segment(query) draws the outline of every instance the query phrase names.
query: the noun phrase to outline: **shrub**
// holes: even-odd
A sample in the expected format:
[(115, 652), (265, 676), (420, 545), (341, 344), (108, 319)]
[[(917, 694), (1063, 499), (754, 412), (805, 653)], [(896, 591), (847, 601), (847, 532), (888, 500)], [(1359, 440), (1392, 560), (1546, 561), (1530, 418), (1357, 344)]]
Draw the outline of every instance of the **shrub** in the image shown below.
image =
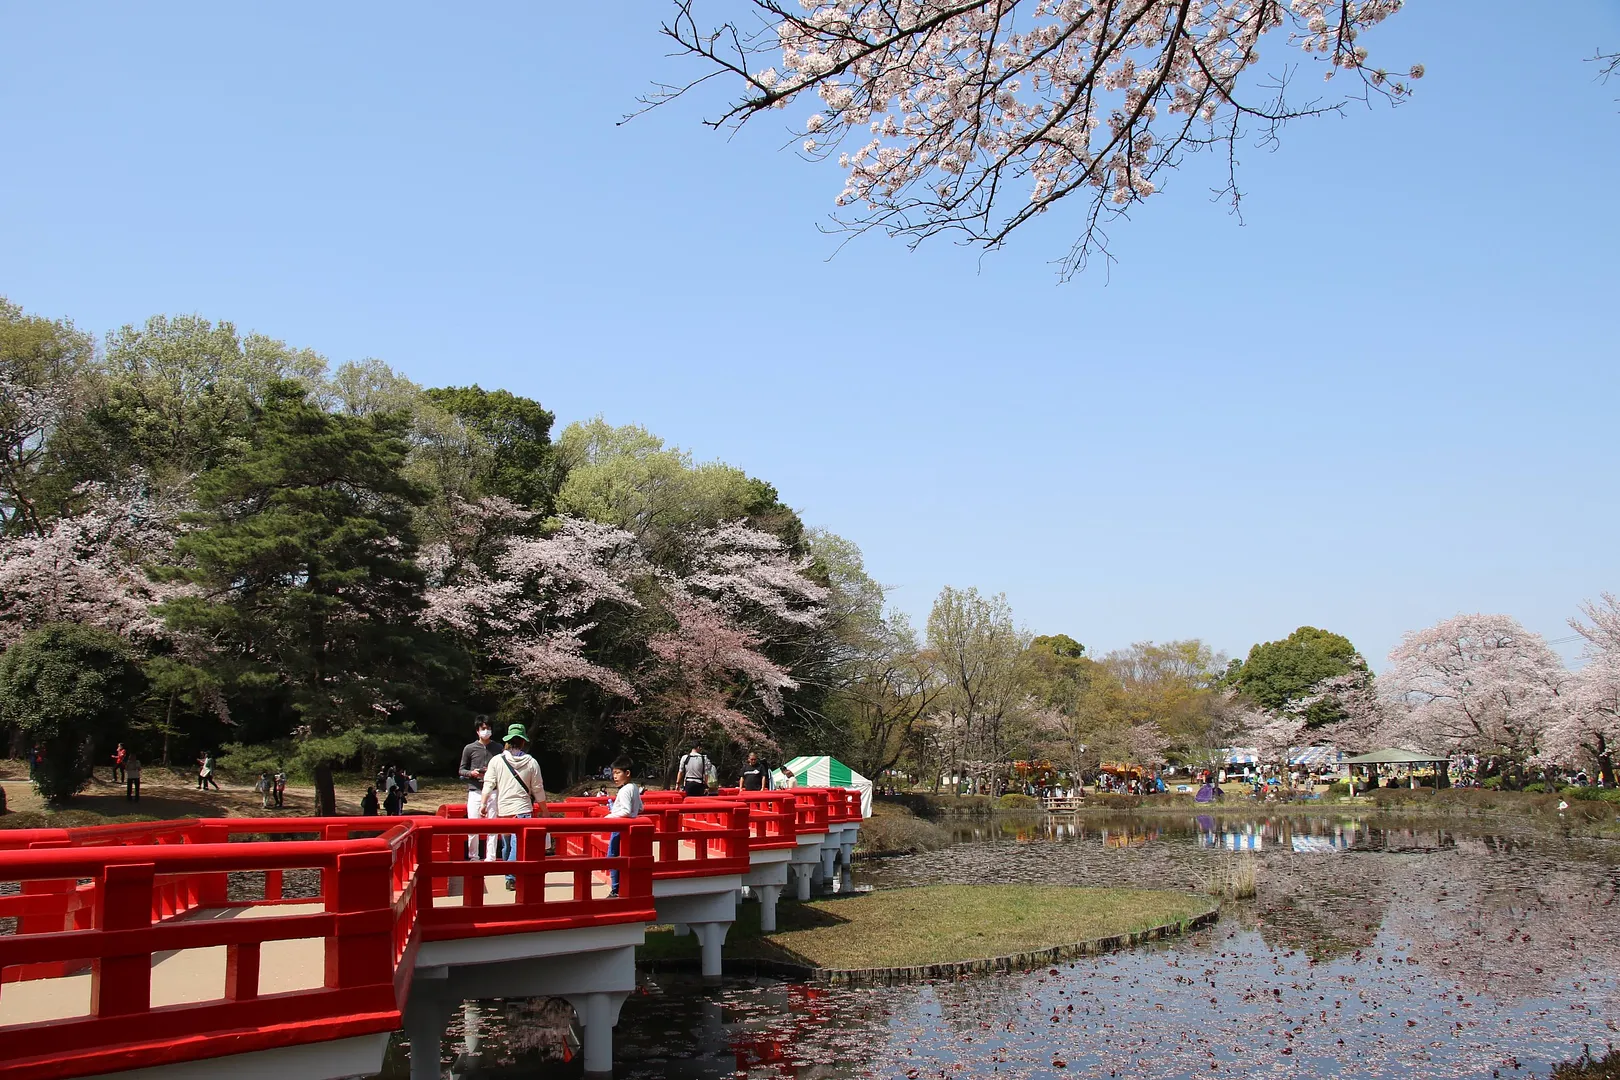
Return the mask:
[(1538, 781), (1525, 785), (1522, 790), (1527, 793), (1540, 794), (1548, 793), (1550, 789), (1546, 783)]
[(1351, 795), (1350, 784), (1345, 781), (1335, 781), (1327, 786), (1325, 794), (1331, 797), (1347, 797)]
[(1134, 809), (1143, 806), (1143, 797), (1138, 795), (1114, 794), (1101, 794), (1094, 797), (1096, 804), (1109, 809)]
[(84, 787), (91, 778), (97, 738), (117, 730), (146, 683), (125, 642), (115, 634), (79, 623), (52, 623), (29, 632), (0, 657), (0, 715), (21, 729), (28, 743), (42, 746), (46, 757), (33, 780), (41, 794), (51, 804), (61, 804)]
[(1614, 788), (1581, 787), (1566, 789), (1565, 793), (1567, 797), (1581, 801), (1598, 801), (1620, 805), (1620, 789)]
[(1041, 804), (1038, 799), (1024, 794), (1010, 793), (1000, 797), (997, 802), (998, 809), (1007, 810), (1037, 810), (1041, 808)]
[(1485, 777), (1481, 782), (1481, 788), (1494, 791), (1501, 789), (1503, 778), (1500, 776)]
[(1208, 894), (1230, 899), (1251, 899), (1257, 895), (1257, 883), (1256, 866), (1254, 858), (1246, 854), (1234, 859), (1224, 860), (1219, 868), (1212, 872), (1205, 889)]

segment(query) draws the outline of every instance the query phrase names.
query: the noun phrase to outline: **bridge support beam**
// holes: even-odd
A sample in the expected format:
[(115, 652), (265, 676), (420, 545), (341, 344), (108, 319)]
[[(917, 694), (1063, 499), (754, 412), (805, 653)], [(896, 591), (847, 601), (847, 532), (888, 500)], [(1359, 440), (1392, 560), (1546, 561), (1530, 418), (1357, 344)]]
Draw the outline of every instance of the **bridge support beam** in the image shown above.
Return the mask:
[(437, 1080), (441, 1075), (440, 1064), (444, 1034), (452, 1011), (461, 999), (451, 997), (447, 967), (419, 968), (414, 974), (410, 996), (404, 1013), (403, 1027), (410, 1042), (410, 1080)]
[(783, 888), (780, 884), (753, 886), (755, 893), (761, 905), (760, 918), (760, 928), (763, 933), (774, 933), (777, 927), (776, 912), (778, 899)]
[(840, 846), (838, 860), (840, 871), (840, 891), (844, 893), (853, 892), (854, 888), (852, 869), (852, 859), (855, 840), (853, 832), (846, 833), (849, 842)]
[(808, 901), (811, 896), (812, 877), (815, 869), (820, 864), (793, 863), (791, 869), (794, 881), (796, 899), (800, 901)]
[(692, 932), (699, 940), (701, 961), (701, 974), (705, 977), (719, 977), (722, 973), (722, 947), (732, 922), (726, 922), (696, 923), (690, 924)]
[(593, 1080), (612, 1076), (613, 1034), (627, 992), (616, 991), (574, 995), (567, 998), (574, 1009), (583, 1030), (583, 1043), (582, 1047), (584, 1076)]

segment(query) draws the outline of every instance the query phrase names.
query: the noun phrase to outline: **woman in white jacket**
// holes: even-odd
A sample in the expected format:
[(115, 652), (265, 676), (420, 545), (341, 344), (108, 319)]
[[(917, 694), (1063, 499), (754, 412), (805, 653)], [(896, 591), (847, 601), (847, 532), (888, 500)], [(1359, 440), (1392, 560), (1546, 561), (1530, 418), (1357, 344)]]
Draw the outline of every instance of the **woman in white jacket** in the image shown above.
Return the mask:
[[(527, 753), (526, 727), (521, 724), (511, 724), (505, 736), (506, 750), (491, 758), (485, 771), (483, 790), (485, 817), (531, 818), (537, 810), (543, 814), (546, 803), (546, 795), (540, 769), (536, 760)], [(517, 856), (516, 834), (506, 834), (499, 839), (503, 852), (496, 857), (515, 860)], [(515, 890), (515, 876), (506, 875), (507, 887)]]

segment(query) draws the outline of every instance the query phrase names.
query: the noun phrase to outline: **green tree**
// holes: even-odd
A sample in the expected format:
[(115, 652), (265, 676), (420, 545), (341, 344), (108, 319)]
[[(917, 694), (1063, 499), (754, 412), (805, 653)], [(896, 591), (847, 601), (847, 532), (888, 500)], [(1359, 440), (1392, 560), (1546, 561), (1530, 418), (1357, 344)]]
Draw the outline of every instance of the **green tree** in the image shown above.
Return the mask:
[(313, 387), (321, 385), (327, 362), (318, 355), (257, 334), (242, 338), (230, 322), (214, 323), (196, 316), (154, 316), (141, 327), (126, 326), (107, 337), (105, 354), (93, 368), (86, 393), (86, 405), (77, 423), (64, 427), (55, 442), (56, 455), (74, 479), (119, 479), (130, 467), (145, 470), (160, 487), (183, 484), (189, 476), (216, 467), (250, 443), (249, 428), (269, 386), (280, 378), (300, 378)]
[(445, 387), (426, 390), (428, 401), (458, 420), (478, 441), (484, 451), (476, 479), (477, 494), (500, 496), (546, 515), (553, 510), (556, 484), (554, 453), (550, 435), (555, 416), (535, 401), (503, 390), (487, 391), (476, 385), (465, 387)]
[(0, 656), (0, 715), (19, 728), (28, 741), (45, 749), (45, 764), (34, 780), (43, 798), (58, 806), (82, 789), (90, 779), (98, 741), (103, 742), (121, 729), (124, 717), (143, 690), (145, 681), (125, 641), (115, 634), (76, 623), (51, 623), (30, 632)]
[(665, 566), (680, 559), (683, 540), (699, 529), (739, 518), (772, 533), (798, 551), (803, 541), (803, 528), (794, 512), (781, 504), (775, 488), (721, 462), (695, 463), (688, 452), (666, 445), (661, 438), (636, 425), (613, 427), (599, 416), (590, 422), (568, 425), (557, 445), (560, 470), (566, 474), (557, 496), (558, 512), (618, 526), (635, 535), (653, 561)]
[[(1283, 640), (1255, 644), (1241, 665), (1228, 673), (1226, 680), (1237, 692), (1262, 709), (1274, 712), (1283, 708), (1291, 701), (1307, 698), (1318, 683), (1329, 678), (1368, 670), (1365, 661), (1346, 637), (1310, 626), (1301, 626)], [(1306, 713), (1306, 726), (1314, 728), (1343, 719), (1346, 714), (1341, 704), (1330, 696), (1310, 705)]]
[(1016, 626), (1004, 593), (985, 598), (974, 588), (959, 590), (946, 586), (936, 599), (927, 622), (926, 637), (942, 686), (939, 702), (945, 763), (950, 770), (987, 778), (1006, 757), (1008, 748), (1017, 742), (1016, 725), (1023, 717), (1030, 690), (1025, 655), (1031, 637)]
[(204, 474), (197, 480), (194, 528), (177, 543), (178, 564), (168, 572), (201, 586), (200, 594), (170, 601), (163, 611), (175, 629), (207, 633), (225, 645), (238, 686), (285, 688), (304, 730), (299, 733), (318, 753), (313, 765), (317, 814), (334, 813), (332, 765), (343, 760), (351, 741), (338, 738), (347, 729), (369, 727), (410, 697), (410, 682), (425, 658), (425, 642), (414, 618), (421, 605), (422, 575), (416, 564), (412, 513), (426, 495), (401, 474), (407, 453), (405, 417), (390, 412), (363, 417), (333, 415), (316, 406), (297, 382), (274, 381), (252, 415), (253, 442), (240, 457)]
[(20, 307), (0, 296), (0, 536), (43, 532), (43, 520), (51, 514), (50, 495), (41, 488), (48, 483), (48, 443), (62, 422), (78, 408), (82, 390), (82, 377), (94, 354), (94, 340), (65, 321), (54, 321), (25, 314)]

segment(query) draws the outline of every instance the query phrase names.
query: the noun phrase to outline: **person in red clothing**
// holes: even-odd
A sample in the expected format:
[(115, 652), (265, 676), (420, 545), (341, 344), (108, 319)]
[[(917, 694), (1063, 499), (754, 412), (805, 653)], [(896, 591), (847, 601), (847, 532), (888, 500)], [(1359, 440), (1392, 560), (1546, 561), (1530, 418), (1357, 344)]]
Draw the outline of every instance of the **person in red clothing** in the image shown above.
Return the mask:
[(125, 771), (128, 752), (120, 741), (117, 746), (112, 756), (113, 766), (113, 779), (114, 783), (124, 781), (126, 777)]

